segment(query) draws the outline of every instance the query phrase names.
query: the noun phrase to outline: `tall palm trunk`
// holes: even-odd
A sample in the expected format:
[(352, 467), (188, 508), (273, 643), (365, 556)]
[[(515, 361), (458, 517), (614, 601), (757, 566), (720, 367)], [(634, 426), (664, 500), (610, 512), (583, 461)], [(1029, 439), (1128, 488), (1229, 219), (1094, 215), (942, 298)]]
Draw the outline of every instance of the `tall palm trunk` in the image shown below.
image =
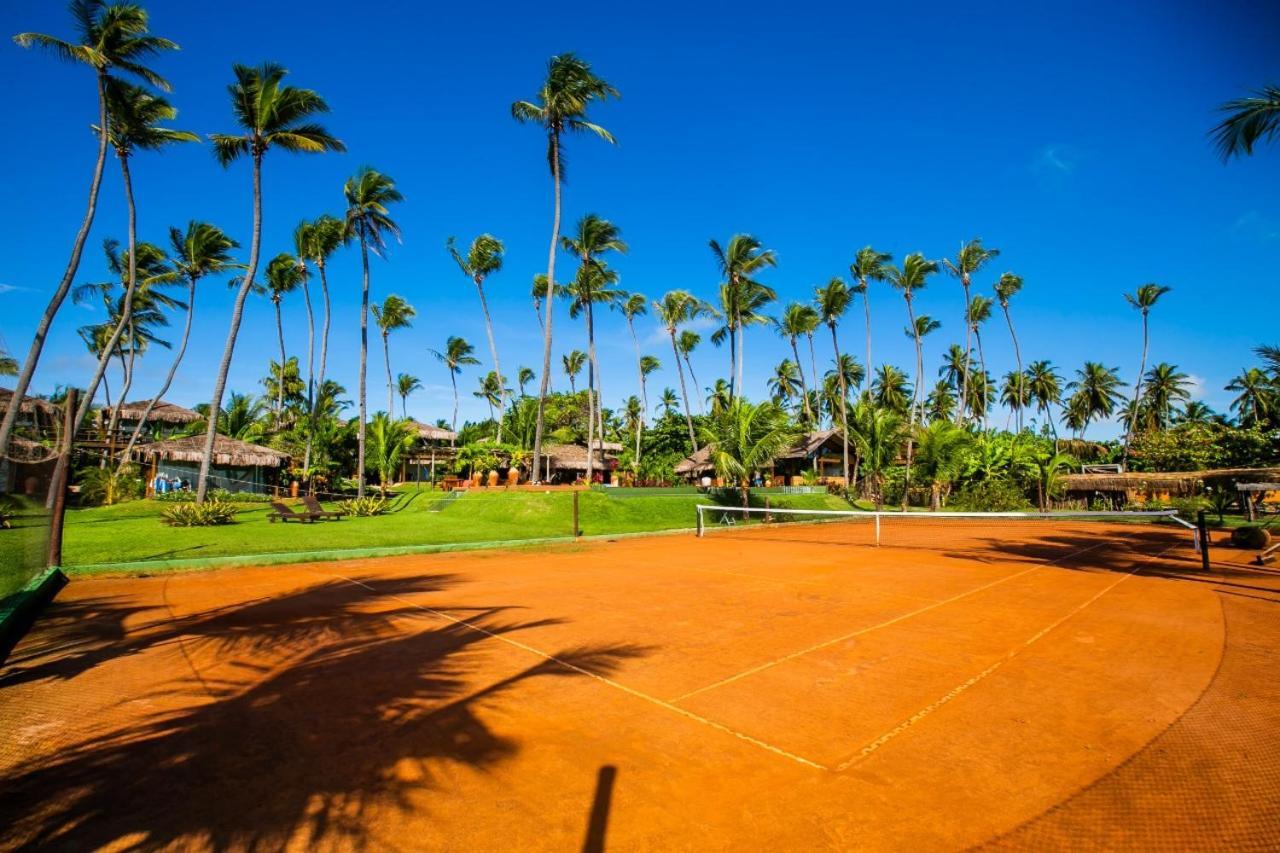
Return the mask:
[(561, 194), (558, 132), (551, 132), (550, 137), (550, 156), (553, 178), (554, 203), (553, 224), (548, 257), (547, 287), (545, 301), (546, 314), (543, 326), (544, 338), (543, 365), (536, 421), (534, 446), (532, 458), (532, 481), (540, 482), (540, 465), (544, 431), (545, 405), (549, 387), (551, 368), (552, 325), (555, 259), (559, 237), (561, 214)]
[[(321, 340), (321, 347), (316, 387), (323, 387), (325, 378), (327, 358), (327, 352), (331, 318), (330, 296), (327, 281), (326, 263), (322, 257), (316, 261), (320, 276), (324, 308), (324, 317)], [(309, 405), (310, 421), (307, 433), (304, 468), (309, 472), (316, 424), (317, 414), (316, 407), (317, 399), (313, 396)]]
[(680, 354), (676, 343), (675, 326), (669, 328), (671, 342), (681, 388), (681, 392), (685, 409), (685, 417), (692, 447), (695, 454), (699, 449), (697, 443), (690, 410), (686, 384), (680, 362)]
[[(688, 368), (691, 380), (697, 389), (700, 387), (688, 353), (684, 353), (685, 364)], [(699, 393), (697, 397), (699, 404), (700, 413), (706, 415), (706, 406), (704, 398)], [(679, 363), (677, 359), (677, 367)], [(686, 400), (686, 407), (688, 405)]]
[(745, 346), (745, 328), (739, 316), (738, 326), (737, 369), (737, 382), (736, 386), (739, 396), (742, 392), (744, 356)]
[(456, 424), (459, 405), (459, 398), (456, 377), (456, 370), (450, 365), (450, 374), (454, 400), (453, 413), (451, 424), (451, 432), (456, 434), (457, 428)]
[(648, 404), (647, 397), (646, 382), (643, 369), (643, 361), (637, 335), (634, 328), (633, 318), (628, 315), (627, 320), (628, 327), (633, 340), (637, 361), (639, 383), (643, 408), (640, 423), (642, 429), (647, 421)]
[[(585, 316), (587, 329), (589, 366), (588, 371), (589, 386), (588, 391), (588, 444), (586, 458), (588, 486), (593, 482), (594, 462), (594, 438), (596, 425), (596, 393), (599, 383), (599, 373), (594, 336), (593, 307), (593, 295), (588, 291), (586, 295)], [(599, 441), (603, 442), (603, 425), (601, 419)]]
[(904, 292), (909, 318), (909, 327), (913, 330), (917, 365), (915, 386), (913, 390), (912, 401), (909, 417), (905, 474), (901, 508), (905, 511), (908, 505), (914, 445), (914, 431), (917, 412), (919, 408), (920, 388), (923, 371), (923, 358), (921, 340), (915, 320), (911, 295), (908, 289)]
[[(820, 391), (820, 381), (818, 372), (816, 366), (816, 356), (813, 337), (813, 333), (806, 333), (811, 360), (811, 374), (814, 378), (816, 391)], [(820, 406), (817, 414), (820, 421)]]
[(108, 425), (109, 457), (114, 457), (116, 445), (115, 440), (116, 431), (119, 425), (122, 409), (130, 392), (135, 374), (136, 359), (138, 344), (136, 337), (136, 325), (131, 319), (127, 326), (127, 333), (125, 337), (129, 342), (129, 347), (127, 355), (121, 350), (120, 354), (122, 369), (122, 386), (120, 395), (115, 405), (110, 407), (111, 413)]
[[(871, 318), (869, 304), (869, 292), (868, 285), (864, 280), (862, 295), (863, 296), (866, 340), (866, 354), (867, 358), (866, 367), (866, 380), (868, 383), (874, 374), (872, 360), (872, 351)], [(815, 384), (817, 380), (815, 375)]]
[(968, 396), (969, 372), (971, 356), (971, 341), (972, 325), (969, 314), (970, 308), (970, 301), (969, 292), (970, 283), (968, 275), (964, 274), (961, 278), (965, 301), (964, 318), (966, 335), (965, 342), (965, 349), (962, 373), (962, 386), (956, 412), (955, 422), (958, 426), (964, 419)]
[(277, 298), (273, 300), (274, 305), (280, 354), (279, 371), (277, 378), (276, 420), (278, 428), (283, 418), (283, 406), (286, 362), (287, 356), (282, 321), (281, 300), (277, 294)]
[[(810, 405), (806, 379), (798, 352), (798, 348), (796, 336), (792, 335), (790, 341), (802, 385), (804, 408), (808, 422), (813, 424), (813, 414)], [(818, 380), (815, 375), (815, 382)]]
[(168, 390), (184, 357), (192, 327), (196, 293), (196, 277), (189, 277), (188, 290), (188, 310), (181, 340), (176, 354), (171, 364), (164, 381), (154, 397), (149, 400), (139, 421), (132, 432), (129, 441), (124, 450), (116, 473), (121, 472), (129, 460), (131, 453), (139, 438), (141, 432), (156, 404)]
[[(97, 79), (99, 110), (98, 150), (88, 198), (86, 212), (75, 238), (70, 256), (62, 277), (48, 303), (37, 327), (26, 358), (23, 362), (14, 389), (13, 400), (20, 402), (25, 396), (41, 356), (44, 344), (55, 317), (66, 297), (79, 266), (84, 245), (92, 227), (108, 149), (108, 121), (106, 105), (106, 71), (100, 69)], [(0, 424), (0, 457), (5, 454), (21, 407), (16, 403), (8, 407)]]
[(975, 327), (974, 332), (975, 340), (979, 354), (980, 368), (982, 372), (983, 384), (983, 424), (985, 430), (989, 425), (989, 406), (986, 399), (986, 381), (988, 376), (987, 372), (983, 347), (979, 330)]
[(362, 224), (359, 231), (362, 266), (362, 299), (360, 315), (360, 355), (358, 389), (359, 405), (357, 483), (358, 497), (365, 496), (366, 434), (367, 408), (367, 347), (369, 284), (369, 267), (366, 234)]
[(495, 371), (498, 381), (498, 397), (497, 442), (501, 444), (503, 433), (503, 422), (505, 414), (505, 385), (500, 366), (499, 358), (490, 315), (484, 291), (482, 277), (477, 276), (474, 279), (478, 292), (485, 324), (487, 337)]
[(227, 337), (207, 415), (206, 433), (201, 463), (197, 479), (197, 503), (202, 504), (206, 498), (208, 486), (208, 478), (216, 435), (218, 417), (221, 410), (221, 404), (243, 314), (246, 299), (252, 287), (258, 266), (261, 234), (261, 152), (255, 151), (253, 155), (252, 177), (253, 183), (253, 209), (250, 253), (243, 281), (237, 293)]
[(1019, 343), (1012, 322), (1010, 313), (1006, 305), (1001, 306), (1009, 329), (1014, 349), (1016, 368), (1018, 372), (1017, 391), (1018, 400), (1016, 421), (1017, 431), (1021, 433), (1023, 426), (1024, 383), (1025, 379), (1023, 372)]
[(1142, 313), (1143, 327), (1143, 342), (1140, 368), (1135, 385), (1135, 389), (1128, 428), (1125, 435), (1122, 458), (1127, 462), (1131, 439), (1136, 426), (1139, 401), (1141, 397), (1142, 384), (1148, 352), (1148, 315), (1145, 308)]
[(382, 331), (382, 338), (387, 379), (388, 407), (387, 411), (389, 420), (394, 418), (394, 409), (393, 405), (394, 393), (394, 387), (389, 356), (389, 333), (386, 331)]
[[(305, 263), (302, 263), (302, 271), (301, 282), (307, 317), (307, 408), (308, 414), (313, 410), (315, 401), (314, 364), (314, 314), (309, 292), (308, 275)], [(308, 430), (308, 439), (304, 456), (304, 470), (310, 468), (310, 430)]]
[(846, 490), (852, 486), (849, 480), (850, 469), (849, 460), (849, 447), (847, 421), (847, 404), (848, 398), (846, 382), (837, 337), (836, 324), (833, 322), (828, 324), (831, 332), (835, 357), (836, 372), (838, 377), (841, 391), (840, 408), (842, 440), (842, 454), (843, 474)]

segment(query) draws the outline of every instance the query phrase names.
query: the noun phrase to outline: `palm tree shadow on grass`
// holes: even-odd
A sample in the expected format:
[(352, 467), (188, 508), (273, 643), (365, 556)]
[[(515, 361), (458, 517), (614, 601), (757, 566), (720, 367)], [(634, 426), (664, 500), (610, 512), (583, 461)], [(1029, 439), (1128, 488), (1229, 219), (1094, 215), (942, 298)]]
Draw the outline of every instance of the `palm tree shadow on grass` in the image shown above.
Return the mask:
[(556, 657), (570, 666), (544, 659), (491, 682), (480, 678), (485, 640), (555, 622), (551, 620), (512, 621), (501, 616), (507, 607), (481, 608), (468, 620), (490, 634), (436, 620), (403, 620), (392, 630), (388, 613), (367, 614), (375, 627), (361, 626), (358, 610), (338, 617), (343, 629), (304, 624), (266, 625), (261, 637), (248, 637), (256, 601), (239, 613), (220, 613), (224, 629), (200, 635), (238, 651), (281, 641), (311, 644), (282, 668), (242, 667), (234, 681), (184, 679), (172, 688), (191, 693), (192, 703), (93, 737), (26, 765), (3, 785), (7, 813), (16, 816), (8, 835), (20, 845), (86, 849), (123, 842), (142, 847), (281, 848), (291, 841), (308, 846), (365, 846), (370, 826), (391, 812), (430, 814), (432, 794), (442, 768), (459, 764), (483, 770), (511, 757), (520, 747), (515, 737), (492, 730), (478, 712), (530, 678), (612, 673), (624, 661), (647, 653), (631, 645), (587, 646), (561, 651)]

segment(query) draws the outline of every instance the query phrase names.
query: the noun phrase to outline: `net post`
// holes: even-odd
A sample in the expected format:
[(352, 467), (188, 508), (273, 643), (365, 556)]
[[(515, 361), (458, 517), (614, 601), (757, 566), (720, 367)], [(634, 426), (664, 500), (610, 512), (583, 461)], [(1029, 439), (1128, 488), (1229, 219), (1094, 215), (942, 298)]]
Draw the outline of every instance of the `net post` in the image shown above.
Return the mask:
[(881, 513), (877, 511), (874, 515), (875, 517), (875, 545), (879, 547), (881, 543)]
[(575, 489), (572, 493), (573, 497), (572, 504), (572, 522), (573, 530), (572, 535), (576, 540), (581, 534), (579, 523), (579, 492)]
[(696, 534), (698, 538), (702, 538), (704, 535), (704, 520), (703, 507), (700, 505), (696, 505)]
[(1202, 568), (1205, 572), (1212, 572), (1210, 554), (1210, 546), (1206, 513), (1204, 510), (1198, 510), (1196, 518), (1196, 525)]

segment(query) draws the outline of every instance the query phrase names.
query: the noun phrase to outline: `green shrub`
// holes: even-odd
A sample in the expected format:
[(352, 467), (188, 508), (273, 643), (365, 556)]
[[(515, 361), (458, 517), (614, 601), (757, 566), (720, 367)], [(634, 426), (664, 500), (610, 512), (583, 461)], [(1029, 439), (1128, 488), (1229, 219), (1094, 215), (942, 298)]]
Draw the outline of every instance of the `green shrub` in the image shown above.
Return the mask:
[(361, 498), (356, 498), (342, 501), (338, 503), (338, 510), (347, 516), (374, 516), (382, 514), (386, 511), (388, 504), (386, 499), (376, 496), (368, 496)]
[(137, 475), (136, 465), (126, 465), (119, 473), (112, 467), (101, 468), (97, 467), (84, 468), (78, 475), (79, 493), (82, 502), (89, 505), (104, 505), (108, 506), (124, 501), (140, 498), (143, 493), (143, 484)]
[(171, 526), (186, 527), (219, 525), (232, 523), (239, 509), (225, 502), (213, 500), (200, 505), (193, 502), (179, 503), (167, 507), (161, 512), (164, 518)]
[(983, 480), (967, 482), (953, 497), (951, 506), (964, 511), (998, 512), (1028, 510), (1032, 509), (1031, 503), (1018, 485), (1007, 478), (999, 477), (991, 477)]

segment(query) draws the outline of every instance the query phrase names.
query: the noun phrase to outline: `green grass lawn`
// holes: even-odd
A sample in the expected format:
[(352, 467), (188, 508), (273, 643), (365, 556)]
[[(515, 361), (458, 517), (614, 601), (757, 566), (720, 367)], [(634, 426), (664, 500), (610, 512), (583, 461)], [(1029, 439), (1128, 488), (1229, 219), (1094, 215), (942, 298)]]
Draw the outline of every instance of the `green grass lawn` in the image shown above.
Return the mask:
[[(393, 511), (381, 516), (309, 523), (268, 523), (266, 505), (244, 503), (234, 525), (186, 528), (167, 526), (160, 515), (164, 504), (144, 500), (103, 507), (67, 511), (64, 541), (64, 565), (79, 572), (109, 571), (118, 564), (152, 563), (152, 566), (126, 566), (129, 571), (160, 570), (166, 561), (182, 561), (177, 568), (194, 561), (261, 556), (274, 563), (289, 554), (305, 559), (310, 552), (459, 545), (569, 537), (572, 531), (572, 492), (471, 492), (431, 513), (440, 493), (407, 493), (395, 503)], [(708, 502), (707, 496), (694, 494), (617, 498), (595, 492), (580, 492), (580, 526), (584, 535), (603, 535), (690, 528), (695, 525), (695, 504)], [(770, 495), (773, 506), (848, 509), (846, 502), (826, 495)]]

